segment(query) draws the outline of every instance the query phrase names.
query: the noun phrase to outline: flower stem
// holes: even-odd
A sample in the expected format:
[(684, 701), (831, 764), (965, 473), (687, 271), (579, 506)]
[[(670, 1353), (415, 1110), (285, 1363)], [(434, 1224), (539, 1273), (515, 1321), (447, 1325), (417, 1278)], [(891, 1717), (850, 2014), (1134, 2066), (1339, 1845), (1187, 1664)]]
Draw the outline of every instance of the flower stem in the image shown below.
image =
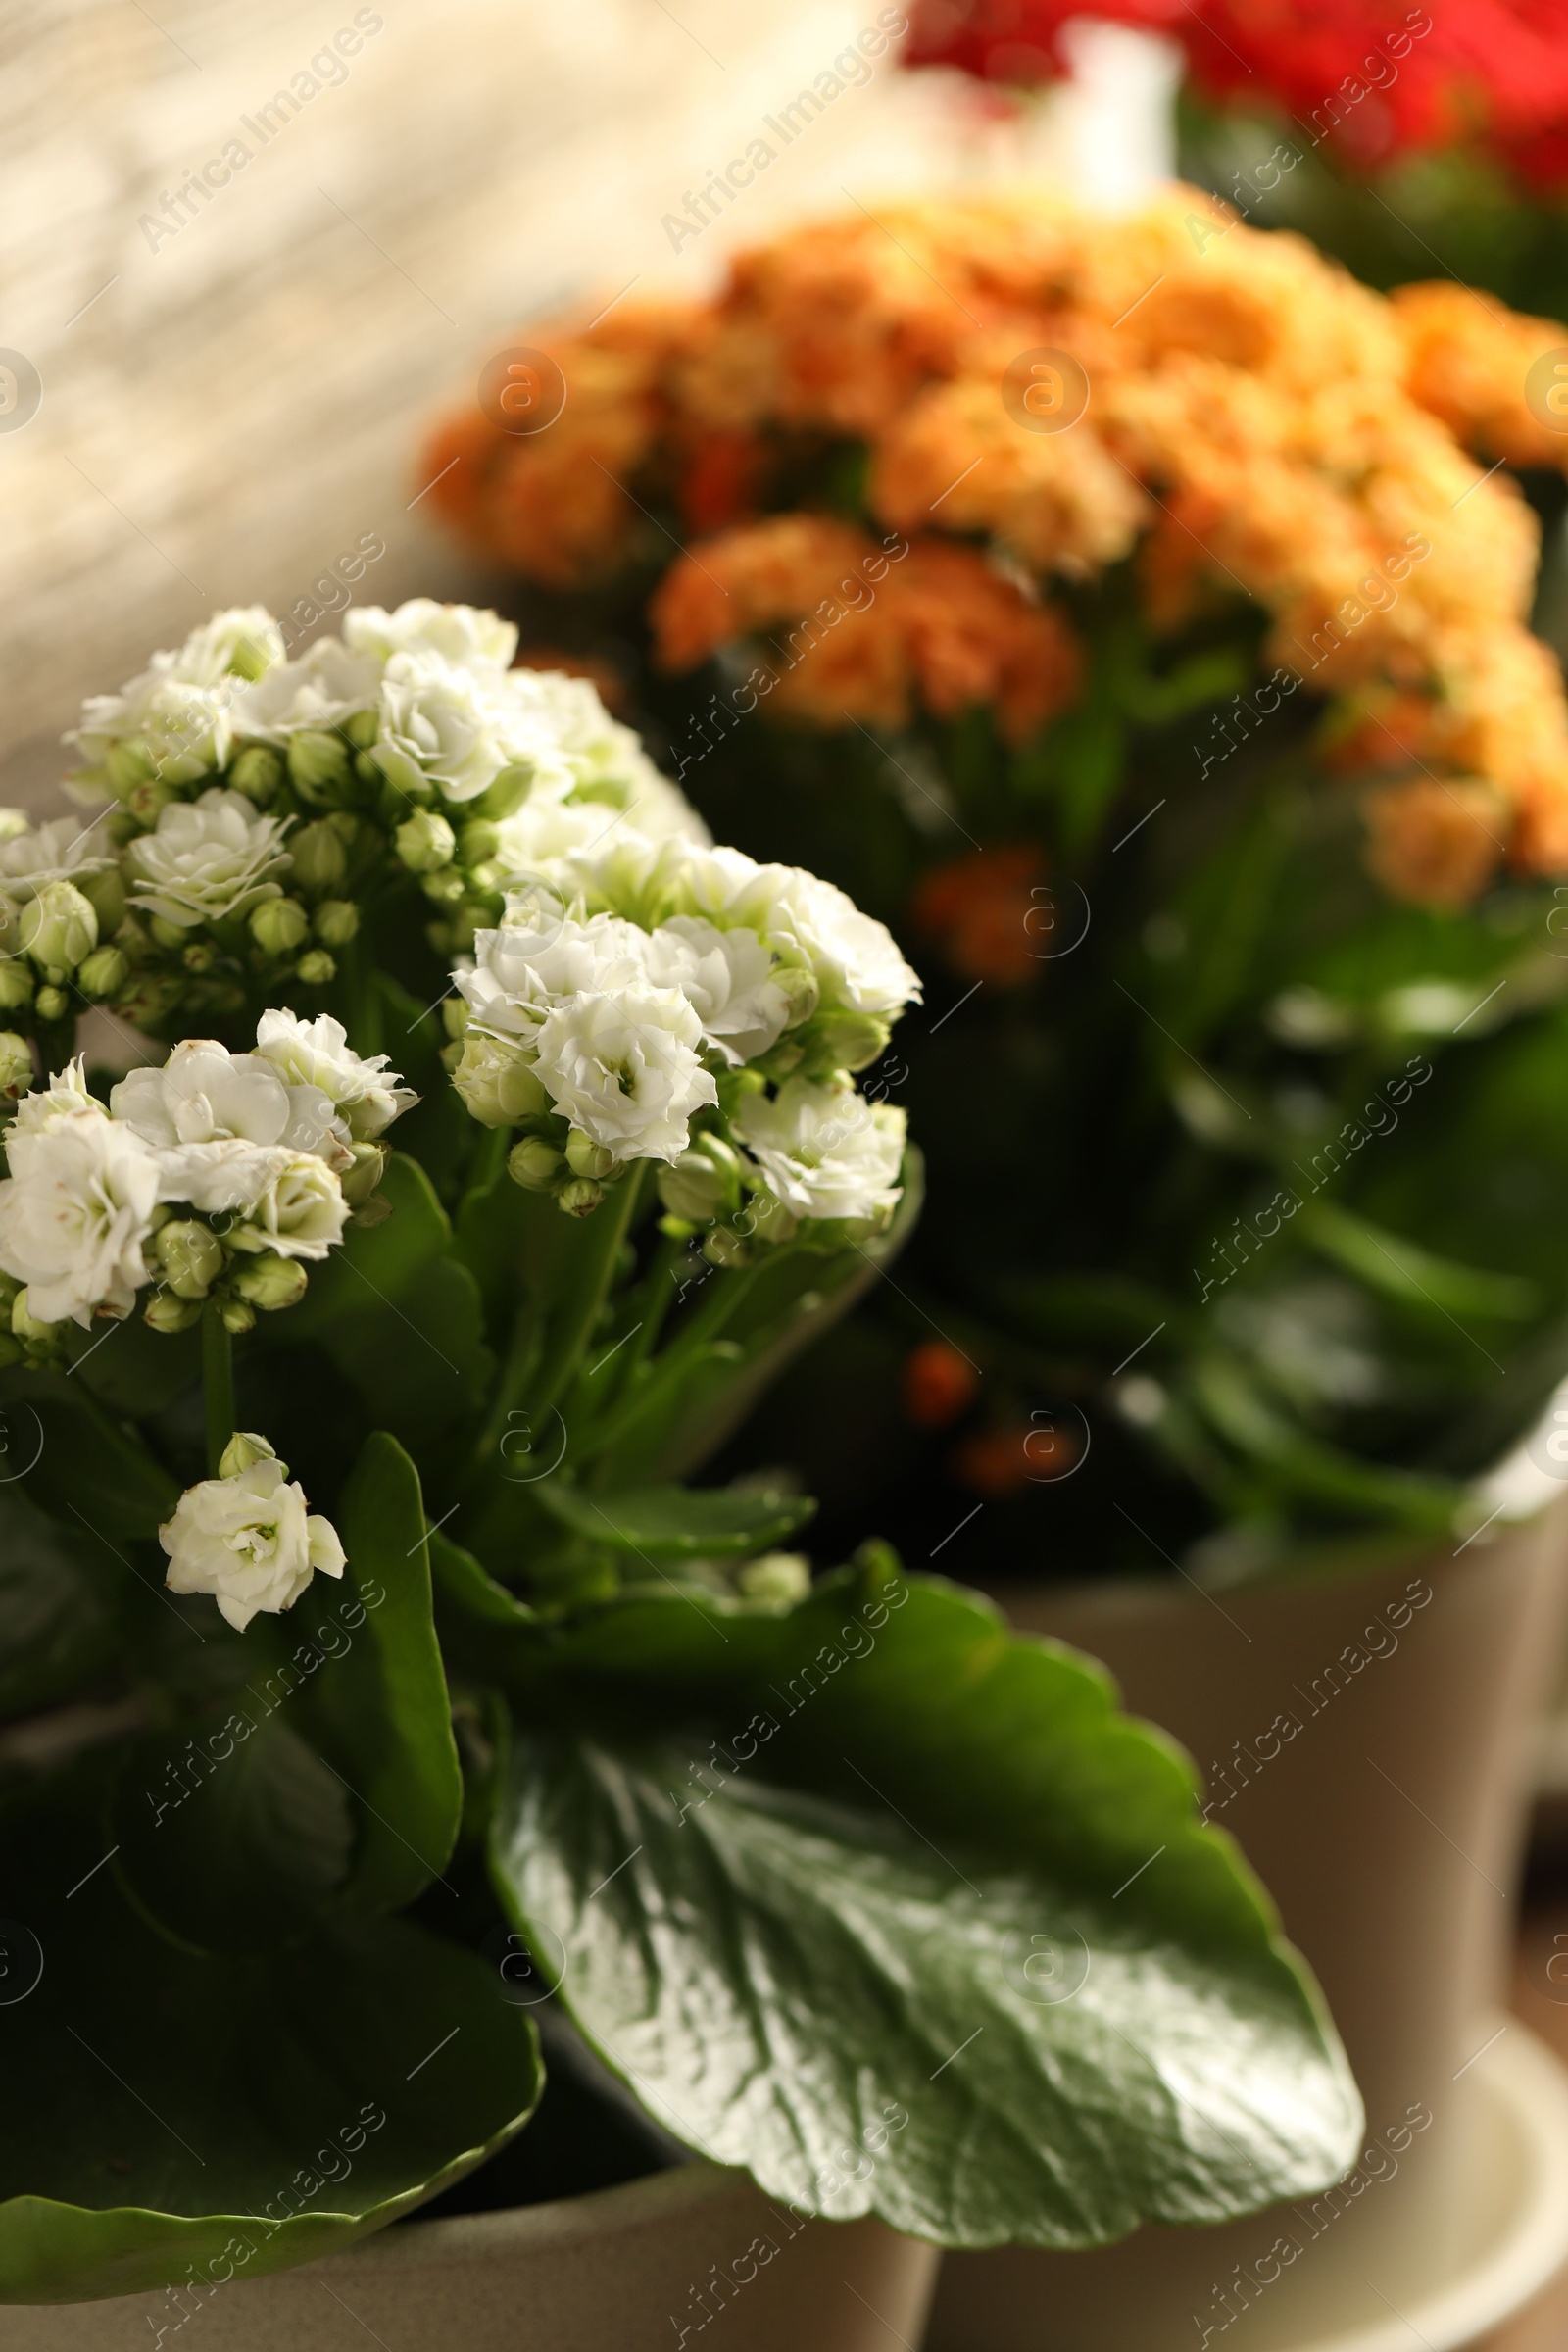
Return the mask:
[(234, 1433), (234, 1400), (231, 1334), (223, 1322), (217, 1300), (208, 1302), (202, 1321), (202, 1355), (204, 1409), (208, 1470), (209, 1476), (218, 1477), (220, 1458)]

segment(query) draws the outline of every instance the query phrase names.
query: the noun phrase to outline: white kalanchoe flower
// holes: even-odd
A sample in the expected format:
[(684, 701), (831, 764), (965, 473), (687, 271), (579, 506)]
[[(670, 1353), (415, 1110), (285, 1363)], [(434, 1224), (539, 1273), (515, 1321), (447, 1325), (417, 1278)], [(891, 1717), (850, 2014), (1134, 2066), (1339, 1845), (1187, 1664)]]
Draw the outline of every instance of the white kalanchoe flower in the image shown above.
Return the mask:
[(289, 1083), (261, 1053), (236, 1054), (215, 1040), (188, 1040), (175, 1047), (163, 1066), (136, 1068), (111, 1090), (110, 1110), (159, 1149), (231, 1141), (315, 1152), (333, 1163), (347, 1161), (348, 1137), (332, 1100), (322, 1089), (307, 1083)]
[(8, 1156), (16, 1138), (42, 1132), (63, 1118), (80, 1116), (102, 1119), (109, 1115), (104, 1106), (86, 1088), (84, 1056), (78, 1055), (51, 1076), (48, 1088), (33, 1090), (22, 1098), (5, 1135)]
[(172, 784), (192, 781), (224, 765), (233, 738), (232, 712), (238, 694), (237, 682), (229, 677), (208, 685), (179, 675), (176, 656), (157, 654), (148, 669), (124, 685), (120, 694), (86, 698), (79, 726), (64, 739), (80, 747), (91, 771), (102, 771), (113, 751), (132, 742), (145, 757), (147, 772)]
[(159, 1197), (159, 1169), (154, 1153), (140, 1137), (94, 1106), (72, 1107), (74, 1086), (52, 1087), (24, 1126), (27, 1104), (7, 1133), (9, 1176), (0, 1185), (0, 1268), (27, 1289), (29, 1313), (40, 1323), (72, 1318), (86, 1327), (95, 1310), (122, 1317), (130, 1312), (137, 1290), (150, 1279), (143, 1253)]
[(379, 733), (372, 754), (391, 784), (414, 794), (435, 785), (449, 802), (466, 802), (481, 796), (504, 768), (523, 763), (558, 789), (569, 787), (570, 772), (550, 735), (504, 692), (504, 681), (494, 673), (457, 665), (428, 653), (394, 654), (382, 677), (378, 706)]
[(227, 675), (251, 681), (284, 661), (285, 649), (280, 625), (265, 607), (227, 608), (194, 629), (172, 659), (173, 674), (183, 680), (206, 686), (216, 686)]
[[(160, 1528), (160, 1541), (170, 1562), (165, 1582), (175, 1592), (212, 1594), (226, 1622), (242, 1633), (257, 1613), (278, 1614), (292, 1606), (318, 1573), (340, 1578), (347, 1562), (342, 1543), (328, 1518), (309, 1513), (304, 1489), (288, 1480), (287, 1466), (270, 1453), (185, 1491), (171, 1521)], [(251, 1441), (241, 1450), (232, 1446), (224, 1458), (241, 1460), (260, 1441)]]
[(746, 926), (810, 968), (818, 984), (822, 1004), (868, 1015), (895, 1016), (922, 995), (918, 976), (904, 958), (886, 926), (861, 911), (842, 889), (800, 868), (759, 864), (737, 850), (694, 851), (668, 871), (670, 907), (706, 916), (723, 929)]
[(486, 672), (507, 672), (516, 651), (516, 626), (500, 618), (494, 612), (463, 605), (444, 605), (429, 598), (414, 598), (391, 612), (379, 607), (360, 607), (345, 614), (342, 636), (351, 650), (383, 665), (399, 654), (430, 655), (454, 666)]
[(603, 913), (584, 921), (564, 914), (548, 892), (509, 899), (502, 926), (476, 934), (474, 966), (458, 971), (457, 982), (475, 1025), (497, 1035), (532, 1042), (549, 1012), (578, 996), (634, 987), (646, 981), (647, 935), (633, 923)]
[(245, 1221), (236, 1224), (226, 1236), (233, 1248), (248, 1252), (268, 1250), (288, 1258), (320, 1261), (342, 1240), (348, 1209), (337, 1175), (319, 1158), (309, 1153), (286, 1154), (262, 1193), (250, 1203)]
[(704, 1036), (735, 1067), (766, 1053), (777, 1041), (790, 1017), (791, 998), (774, 978), (774, 957), (756, 932), (742, 927), (724, 932), (704, 918), (680, 916), (660, 925), (647, 937), (644, 959), (654, 986), (680, 988), (698, 1014)]
[(155, 1149), (161, 1202), (185, 1204), (208, 1216), (228, 1221), (223, 1230), (230, 1230), (234, 1218), (250, 1215), (298, 1155), (283, 1146), (258, 1144), (242, 1138), (225, 1138)]
[(689, 1001), (678, 991), (633, 987), (573, 997), (550, 1011), (538, 1033), (535, 1067), (558, 1111), (617, 1159), (675, 1159), (688, 1146), (690, 1117), (718, 1100), (714, 1081), (700, 1058), (701, 1024)]
[(257, 1029), (257, 1052), (291, 1088), (310, 1089), (330, 1101), (350, 1140), (372, 1141), (419, 1099), (390, 1067), (387, 1054), (363, 1058), (348, 1046), (343, 1024), (326, 1014), (308, 1021), (283, 1008), (263, 1011)]
[(900, 1198), (899, 1176), (906, 1145), (906, 1113), (887, 1103), (873, 1104), (848, 1087), (813, 1084), (797, 1077), (787, 1080), (772, 1100), (759, 1093), (745, 1099), (733, 1119), (734, 1132), (754, 1155), (771, 1197), (798, 1218), (860, 1221), (885, 1221)]
[(244, 794), (213, 786), (192, 803), (171, 803), (161, 810), (154, 830), (131, 841), (123, 858), (133, 904), (183, 928), (246, 912), (263, 900), (282, 895), (275, 874), (289, 862), (281, 842), (288, 820), (263, 817)]
[(327, 730), (353, 714), (375, 706), (380, 684), (380, 662), (346, 648), (338, 638), (318, 638), (297, 662), (276, 663), (233, 696), (233, 732), (240, 738), (283, 744), (294, 732)]
[(66, 815), (31, 828), (21, 811), (0, 808), (0, 895), (19, 904), (31, 898), (53, 881), (74, 881), (115, 864), (116, 852), (100, 822), (82, 823), (79, 817)]

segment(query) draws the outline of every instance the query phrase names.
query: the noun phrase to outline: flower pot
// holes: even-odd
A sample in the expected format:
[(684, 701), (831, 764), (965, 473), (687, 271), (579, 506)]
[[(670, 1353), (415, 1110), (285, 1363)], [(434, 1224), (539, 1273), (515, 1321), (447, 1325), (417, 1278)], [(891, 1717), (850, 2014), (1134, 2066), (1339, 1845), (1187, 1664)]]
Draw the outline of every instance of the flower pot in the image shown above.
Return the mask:
[(868, 2219), (842, 2225), (803, 2219), (766, 2199), (743, 2173), (693, 2163), (593, 2194), (490, 2214), (404, 2224), (353, 2250), (270, 2278), (178, 2295), (173, 2291), (84, 2304), (12, 2308), (0, 2324), (7, 2352), (140, 2352), (198, 2316), (201, 2352), (343, 2352), (377, 2341), (393, 2352), (642, 2352), (656, 2344), (765, 2352), (881, 2352), (891, 2338), (918, 2341), (938, 2262), (937, 2251)]
[[(1191, 1583), (1013, 1588), (999, 1595), (1017, 1624), (1091, 1651), (1117, 1677), (1129, 1708), (1168, 1729), (1192, 1754), (1208, 1787), (1209, 1818), (1234, 1833), (1320, 1981), (1366, 2102), (1363, 2163), (1330, 2196), (1211, 2231), (1142, 2230), (1118, 2247), (1083, 2255), (1010, 2249), (949, 2258), (929, 2342), (935, 2352), (1127, 2352), (1131, 2344), (1223, 2343), (1252, 2352), (1413, 2342), (1408, 2324), (1441, 2286), (1464, 2332), (1446, 2326), (1441, 2344), (1455, 2347), (1519, 2308), (1568, 2256), (1568, 2206), (1560, 2202), (1510, 2264), (1498, 2244), (1548, 2172), (1554, 2191), (1568, 2175), (1568, 2107), (1556, 2062), (1501, 2012), (1535, 1719), (1550, 1685), (1568, 1585), (1568, 1523), (1558, 1485), (1536, 1488), (1560, 1499), (1442, 1552), (1211, 1593)], [(1489, 2189), (1506, 2161), (1517, 2174), (1517, 2192), (1500, 2213)], [(1482, 2270), (1494, 2280), (1491, 2308), (1474, 2284)]]

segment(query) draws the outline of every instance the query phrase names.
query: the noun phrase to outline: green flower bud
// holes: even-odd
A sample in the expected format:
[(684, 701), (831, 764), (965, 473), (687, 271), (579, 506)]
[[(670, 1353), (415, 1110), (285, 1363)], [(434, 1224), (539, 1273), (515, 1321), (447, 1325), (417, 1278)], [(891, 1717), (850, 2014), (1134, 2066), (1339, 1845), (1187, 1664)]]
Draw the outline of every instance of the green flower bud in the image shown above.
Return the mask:
[(390, 826), (407, 804), (407, 795), (396, 794), (396, 789), (387, 785), (381, 766), (372, 752), (361, 750), (355, 753), (353, 763), (356, 779), (366, 791), (383, 823)]
[(525, 761), (514, 763), (502, 769), (472, 807), (473, 816), (491, 820), (500, 820), (514, 813), (528, 798), (536, 773), (535, 763)]
[(172, 1335), (188, 1329), (199, 1321), (204, 1311), (204, 1303), (200, 1298), (184, 1299), (167, 1289), (155, 1291), (143, 1311), (143, 1321), (158, 1333)]
[(462, 1040), (451, 1040), (439, 1049), (438, 1058), (449, 1076), (454, 1075), (462, 1062), (464, 1048)]
[(347, 854), (340, 830), (326, 820), (317, 820), (294, 833), (287, 843), (297, 885), (313, 895), (324, 896), (333, 893), (343, 880), (347, 867)]
[(543, 1137), (527, 1137), (514, 1146), (508, 1157), (507, 1166), (510, 1177), (525, 1190), (542, 1193), (552, 1190), (564, 1171), (564, 1163), (562, 1153)]
[(808, 968), (800, 965), (786, 964), (775, 967), (771, 975), (772, 982), (786, 995), (790, 1006), (784, 1025), (786, 1030), (797, 1027), (813, 1015), (817, 1008), (820, 991), (815, 975)]
[(287, 897), (263, 901), (253, 911), (249, 919), (251, 936), (267, 955), (279, 958), (293, 954), (304, 942), (310, 930), (310, 916), (299, 901)]
[(152, 1254), (167, 1289), (182, 1299), (204, 1298), (223, 1264), (223, 1250), (210, 1228), (194, 1220), (176, 1219), (163, 1225), (152, 1240)]
[(29, 1004), (32, 999), (34, 984), (32, 973), (27, 965), (17, 956), (0, 961), (0, 1010), (16, 1010)]
[(243, 1298), (231, 1297), (219, 1300), (219, 1313), (225, 1330), (234, 1336), (240, 1336), (252, 1329), (256, 1319), (255, 1309)]
[(737, 1269), (745, 1266), (751, 1261), (751, 1250), (745, 1239), (727, 1227), (717, 1226), (708, 1233), (702, 1245), (703, 1255), (714, 1266), (725, 1269)]
[(126, 897), (123, 883), (118, 868), (111, 867), (84, 877), (78, 886), (92, 905), (98, 919), (100, 938), (108, 937), (117, 931), (126, 913)]
[(149, 926), (155, 943), (167, 950), (183, 947), (188, 935), (186, 929), (160, 915), (154, 915)]
[(116, 798), (125, 799), (135, 787), (151, 778), (155, 772), (151, 755), (144, 743), (134, 738), (127, 738), (111, 746), (105, 757), (104, 768), (110, 789)]
[(824, 1014), (817, 1020), (808, 1042), (805, 1067), (808, 1075), (817, 1076), (839, 1068), (858, 1072), (873, 1063), (887, 1047), (891, 1025), (877, 1017), (839, 1008)]
[(98, 919), (91, 903), (71, 882), (59, 881), (47, 884), (21, 911), (20, 935), (23, 948), (39, 966), (58, 971), (72, 970), (98, 945)]
[(32, 1086), (34, 1073), (31, 1052), (27, 1041), (15, 1032), (0, 1030), (0, 1093), (12, 1099), (25, 1092)]
[(311, 806), (323, 806), (339, 800), (349, 792), (353, 781), (348, 749), (338, 734), (305, 729), (290, 737), (287, 752), (288, 775), (298, 793)]
[(426, 873), (450, 865), (455, 851), (455, 836), (452, 826), (444, 816), (431, 809), (420, 809), (397, 826), (394, 836), (394, 848), (399, 858), (412, 872)]
[(462, 1039), (467, 1027), (469, 1015), (466, 1001), (455, 993), (442, 1000), (441, 1007), (442, 1021), (448, 1037), (455, 1040)]
[[(276, 1458), (275, 1449), (264, 1436), (249, 1432), (234, 1432), (220, 1457), (218, 1472), (220, 1478), (239, 1477), (259, 1460)], [(280, 1464), (283, 1474), (287, 1477), (287, 1464)]]
[(71, 1001), (62, 988), (51, 984), (40, 988), (35, 999), (35, 1009), (40, 1019), (46, 1022), (57, 1022), (65, 1018), (71, 1008)]
[(359, 753), (368, 752), (377, 740), (380, 722), (377, 710), (373, 708), (356, 711), (342, 722), (342, 732)]
[(707, 1225), (737, 1210), (740, 1202), (740, 1161), (733, 1148), (718, 1135), (699, 1134), (672, 1164), (660, 1166), (658, 1183), (661, 1199), (668, 1213), (695, 1225)]
[(498, 826), (488, 820), (476, 819), (466, 824), (461, 835), (459, 854), (463, 864), (470, 868), (480, 866), (495, 856), (499, 842)]
[(609, 1149), (596, 1143), (581, 1130), (571, 1129), (565, 1144), (565, 1158), (573, 1174), (603, 1183), (612, 1181), (622, 1172), (622, 1164)]
[(334, 958), (324, 951), (319, 949), (310, 951), (300, 958), (296, 971), (298, 979), (307, 986), (326, 986), (335, 976), (337, 966)]
[(253, 1306), (265, 1312), (278, 1311), (296, 1304), (304, 1296), (308, 1286), (308, 1268), (301, 1262), (267, 1250), (236, 1263), (231, 1278), (234, 1292)]
[(465, 896), (466, 882), (461, 870), (454, 866), (447, 866), (439, 870), (422, 874), (420, 886), (425, 896), (438, 906), (457, 906)]
[(17, 1292), (11, 1306), (11, 1326), (14, 1336), (30, 1347), (47, 1347), (57, 1340), (59, 1326), (35, 1320), (28, 1309), (28, 1291), (24, 1287)]
[(501, 1127), (549, 1109), (549, 1098), (531, 1062), (519, 1046), (472, 1033), (466, 1040), (452, 1080), (471, 1115), (487, 1126)]
[(212, 943), (207, 941), (194, 941), (181, 951), (180, 960), (184, 968), (195, 974), (205, 974), (213, 969), (217, 959), (217, 952)]
[(314, 925), (318, 937), (328, 947), (339, 948), (348, 945), (358, 934), (361, 920), (359, 908), (349, 900), (329, 899), (321, 902), (315, 910)]
[(82, 961), (77, 974), (77, 982), (83, 995), (94, 1001), (112, 998), (118, 994), (129, 976), (130, 965), (125, 956), (118, 947), (106, 946), (97, 949)]
[(122, 796), (125, 811), (141, 829), (150, 829), (155, 826), (161, 810), (179, 797), (175, 786), (166, 778), (154, 775), (136, 783)]
[(371, 1198), (383, 1178), (390, 1154), (388, 1147), (374, 1143), (363, 1142), (351, 1146), (353, 1164), (339, 1175), (342, 1195), (351, 1208), (361, 1208)]
[(580, 1218), (593, 1213), (604, 1198), (604, 1188), (592, 1179), (574, 1176), (562, 1187), (557, 1195), (558, 1205), (564, 1213)]
[(804, 1554), (770, 1552), (742, 1566), (735, 1574), (736, 1589), (748, 1599), (783, 1606), (792, 1605), (808, 1597), (811, 1587), (809, 1563)]
[(270, 745), (255, 744), (246, 747), (237, 755), (225, 781), (260, 807), (266, 807), (274, 797), (283, 782), (286, 771), (283, 757)]

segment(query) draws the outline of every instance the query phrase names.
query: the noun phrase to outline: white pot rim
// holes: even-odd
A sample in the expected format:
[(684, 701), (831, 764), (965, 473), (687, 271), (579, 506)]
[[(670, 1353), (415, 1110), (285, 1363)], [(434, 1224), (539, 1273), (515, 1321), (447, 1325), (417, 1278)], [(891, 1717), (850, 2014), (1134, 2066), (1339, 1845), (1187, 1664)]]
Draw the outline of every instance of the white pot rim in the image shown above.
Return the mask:
[(573, 2196), (472, 2214), (422, 2220), (416, 2214), (321, 2261), (352, 2263), (358, 2272), (369, 2264), (395, 2266), (448, 2262), (462, 2264), (501, 2251), (512, 2253), (554, 2251), (633, 2230), (656, 2226), (701, 2206), (756, 2189), (749, 2172), (694, 2158), (618, 2184)]

